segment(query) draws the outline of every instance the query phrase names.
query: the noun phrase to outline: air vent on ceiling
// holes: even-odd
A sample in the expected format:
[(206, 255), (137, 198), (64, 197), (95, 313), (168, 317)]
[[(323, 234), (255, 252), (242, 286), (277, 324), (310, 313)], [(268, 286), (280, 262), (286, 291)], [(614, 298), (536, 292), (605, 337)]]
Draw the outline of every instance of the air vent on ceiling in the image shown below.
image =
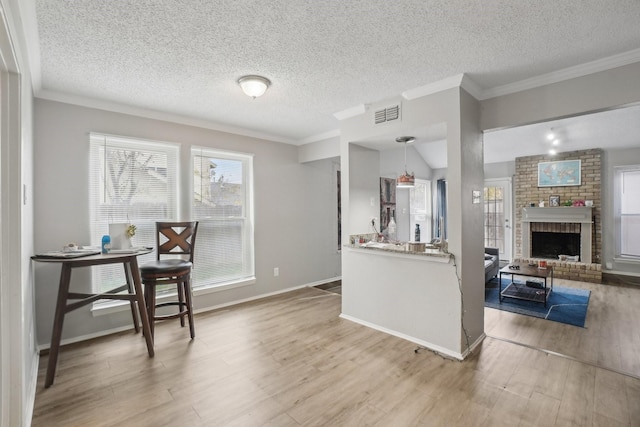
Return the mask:
[(374, 112), (374, 123), (377, 124), (399, 119), (400, 111), (400, 105), (393, 105), (395, 106), (388, 107)]

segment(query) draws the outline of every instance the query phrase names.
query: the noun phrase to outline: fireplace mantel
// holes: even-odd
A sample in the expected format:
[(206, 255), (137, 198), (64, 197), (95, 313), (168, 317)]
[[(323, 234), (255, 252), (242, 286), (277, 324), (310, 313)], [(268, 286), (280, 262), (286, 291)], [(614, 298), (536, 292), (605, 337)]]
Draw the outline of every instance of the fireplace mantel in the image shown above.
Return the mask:
[(566, 223), (590, 223), (593, 221), (592, 216), (592, 207), (524, 207), (522, 211), (522, 222), (543, 222)]
[(531, 257), (530, 224), (533, 223), (543, 222), (558, 223), (581, 223), (581, 242), (580, 261), (587, 263), (592, 263), (592, 207), (524, 207), (522, 210), (522, 250), (524, 259)]

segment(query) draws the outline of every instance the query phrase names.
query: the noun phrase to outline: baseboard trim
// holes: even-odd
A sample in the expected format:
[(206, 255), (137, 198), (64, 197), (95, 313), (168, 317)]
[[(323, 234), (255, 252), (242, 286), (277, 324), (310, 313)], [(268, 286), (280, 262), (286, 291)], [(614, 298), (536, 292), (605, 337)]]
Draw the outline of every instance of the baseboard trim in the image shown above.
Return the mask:
[(465, 356), (460, 352), (456, 352), (438, 345), (413, 337), (397, 331), (386, 328), (380, 326), (354, 317), (343, 313), (339, 317), (379, 331), (409, 341), (443, 356), (460, 361), (464, 360)]
[[(341, 280), (341, 276), (327, 279), (295, 286), (272, 292), (258, 295), (240, 300), (236, 300), (221, 304), (198, 309), (194, 310), (194, 314), (204, 313), (215, 310), (245, 303), (305, 288), (312, 287), (339, 280)], [(62, 346), (114, 334), (119, 333), (133, 329), (133, 324), (129, 324), (124, 326), (105, 330), (62, 340), (60, 344)], [(47, 351), (50, 347), (50, 343), (46, 343), (38, 346), (38, 351)], [(121, 308), (122, 311), (129, 310), (129, 303), (124, 303)]]

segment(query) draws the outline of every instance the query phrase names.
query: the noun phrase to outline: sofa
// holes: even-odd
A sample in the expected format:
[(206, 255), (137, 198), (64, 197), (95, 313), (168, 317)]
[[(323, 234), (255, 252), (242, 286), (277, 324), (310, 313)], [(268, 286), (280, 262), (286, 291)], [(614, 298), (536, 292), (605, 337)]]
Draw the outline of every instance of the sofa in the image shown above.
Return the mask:
[(485, 278), (485, 284), (494, 277), (496, 277), (500, 268), (499, 265), (499, 248), (490, 248), (486, 247), (484, 256)]

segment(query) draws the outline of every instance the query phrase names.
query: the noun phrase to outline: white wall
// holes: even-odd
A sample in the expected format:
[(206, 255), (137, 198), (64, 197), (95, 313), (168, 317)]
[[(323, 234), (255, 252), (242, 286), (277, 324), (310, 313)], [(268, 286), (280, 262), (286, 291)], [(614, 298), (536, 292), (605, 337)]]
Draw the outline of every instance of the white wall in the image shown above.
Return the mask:
[(35, 340), (33, 290), (30, 263), (30, 257), (33, 253), (33, 164), (32, 155), (33, 107), (29, 65), (19, 7), (25, 5), (15, 1), (1, 0), (0, 6), (0, 92), (2, 96), (0, 107), (1, 148), (0, 153), (0, 219), (2, 248), (0, 255), (0, 426), (30, 426), (35, 393), (38, 363), (38, 356)]
[[(35, 247), (37, 251), (56, 249), (67, 242), (89, 243), (88, 192), (88, 178), (89, 131), (140, 138), (180, 143), (182, 176), (188, 177), (190, 145), (196, 145), (254, 154), (256, 284), (197, 296), (194, 303), (197, 310), (252, 298), (302, 285), (329, 280), (341, 276), (340, 254), (337, 250), (337, 208), (335, 162), (330, 159), (303, 164), (298, 162), (298, 150), (295, 146), (199, 128), (45, 100), (37, 99), (35, 105), (35, 228), (36, 234)], [(49, 343), (60, 266), (39, 264), (35, 268), (38, 342), (43, 346)], [(66, 315), (63, 331), (63, 342), (104, 333), (130, 324), (130, 314), (126, 311), (94, 317), (87, 306)], [(87, 287), (90, 279), (89, 272), (78, 270), (72, 276), (72, 290)], [(279, 277), (273, 277), (273, 267), (280, 269)]]

